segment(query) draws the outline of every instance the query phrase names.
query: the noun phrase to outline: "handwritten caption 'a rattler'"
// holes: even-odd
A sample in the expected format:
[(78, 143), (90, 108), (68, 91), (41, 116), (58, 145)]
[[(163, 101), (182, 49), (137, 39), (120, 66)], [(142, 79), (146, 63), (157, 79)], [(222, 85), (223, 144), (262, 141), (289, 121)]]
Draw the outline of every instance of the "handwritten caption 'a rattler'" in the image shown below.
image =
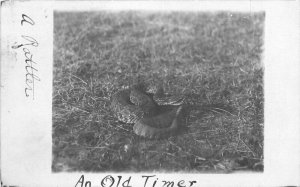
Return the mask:
[[(33, 55), (30, 50), (30, 47), (37, 47), (40, 45), (39, 44), (35, 38), (31, 36), (27, 35), (21, 35), (21, 36), (25, 41), (26, 42), (20, 44), (14, 43), (16, 44), (12, 46), (12, 49), (17, 49), (22, 48), (24, 54), (25, 60), (25, 71), (26, 69), (25, 78), (25, 85), (26, 83), (25, 90), (24, 89), (26, 98), (31, 96), (33, 100), (34, 99), (35, 89), (35, 82), (37, 81), (41, 81), (41, 80), (37, 74), (38, 70), (36, 67), (37, 63), (37, 62), (33, 60)], [(34, 20), (27, 15), (26, 14), (22, 14), (21, 22), (20, 23), (23, 28), (23, 26), (25, 27), (29, 26), (31, 27), (35, 25), (35, 24)]]

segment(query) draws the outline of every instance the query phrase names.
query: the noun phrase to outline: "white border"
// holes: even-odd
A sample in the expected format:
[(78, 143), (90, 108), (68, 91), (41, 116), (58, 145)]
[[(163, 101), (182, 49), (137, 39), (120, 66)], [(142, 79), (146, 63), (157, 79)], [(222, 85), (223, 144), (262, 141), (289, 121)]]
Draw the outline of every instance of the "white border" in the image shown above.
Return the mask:
[[(196, 186), (269, 186), (300, 185), (300, 148), (299, 143), (300, 125), (300, 101), (299, 97), (300, 93), (299, 39), (299, 1), (228, 1), (224, 2), (212, 1), (149, 1), (145, 2), (135, 1), (104, 1), (98, 2), (94, 1), (56, 2), (16, 2), (2, 7), (1, 20), (1, 160), (2, 181), (7, 185), (32, 186), (74, 186), (82, 173), (71, 173), (51, 174), (51, 145), (52, 109), (51, 105), (52, 99), (52, 60), (53, 38), (53, 10), (63, 11), (130, 10), (156, 10), (211, 11), (221, 10), (242, 11), (266, 11), (264, 64), (265, 68), (265, 169), (262, 174), (250, 174), (252, 173), (226, 175), (222, 174), (156, 174), (159, 179), (174, 179), (197, 180)], [(39, 39), (40, 47), (32, 50), (34, 57), (38, 63), (39, 72), (42, 82), (37, 84), (36, 98), (34, 102), (24, 96), (24, 65), (22, 53), (9, 48), (14, 41), (21, 41), (20, 35), (27, 32)], [(36, 28), (21, 28), (18, 22), (23, 11), (36, 20)], [(85, 179), (99, 186), (101, 179), (109, 173), (85, 173)], [(131, 186), (140, 186), (142, 173), (134, 174), (126, 173), (122, 177), (132, 175)], [(111, 174), (116, 176), (121, 174)]]

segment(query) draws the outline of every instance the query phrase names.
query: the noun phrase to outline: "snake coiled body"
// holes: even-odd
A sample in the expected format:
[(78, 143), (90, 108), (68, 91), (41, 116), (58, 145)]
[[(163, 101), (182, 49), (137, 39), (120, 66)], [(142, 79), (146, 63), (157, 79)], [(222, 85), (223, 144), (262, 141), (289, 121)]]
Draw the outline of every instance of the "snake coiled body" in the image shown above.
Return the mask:
[[(148, 138), (153, 138), (157, 139), (161, 138), (165, 138), (171, 135), (175, 134), (179, 126), (179, 117), (183, 106), (174, 106), (179, 104), (173, 99), (167, 98), (164, 100), (155, 94), (152, 96), (148, 93), (142, 88), (138, 86), (134, 86), (134, 87), (127, 89), (119, 91), (112, 95), (111, 100), (111, 106), (114, 113), (118, 120), (127, 123), (134, 124), (133, 129), (134, 133), (140, 136)], [(162, 110), (161, 105), (169, 105), (166, 110)]]
[(228, 110), (232, 111), (234, 109), (226, 104), (219, 103), (211, 104), (202, 104), (203, 95), (199, 94), (166, 94), (161, 86), (156, 86), (144, 84), (136, 85), (130, 88), (119, 91), (112, 95), (111, 100), (111, 106), (114, 114), (118, 119), (120, 121), (127, 123), (134, 124), (133, 129), (135, 134), (148, 138), (165, 138), (176, 133), (180, 126), (181, 118), (184, 119), (188, 114), (190, 112), (194, 110), (199, 111), (208, 111), (220, 113), (225, 113), (233, 115)]

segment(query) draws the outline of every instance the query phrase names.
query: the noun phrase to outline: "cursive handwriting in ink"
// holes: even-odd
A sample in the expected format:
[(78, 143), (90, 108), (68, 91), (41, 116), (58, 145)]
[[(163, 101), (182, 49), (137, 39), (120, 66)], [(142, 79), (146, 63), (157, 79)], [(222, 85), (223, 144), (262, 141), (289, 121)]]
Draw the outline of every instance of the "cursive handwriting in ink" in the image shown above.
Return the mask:
[[(17, 49), (22, 48), (24, 54), (25, 60), (25, 71), (26, 69), (25, 78), (25, 84), (26, 82), (25, 91), (25, 96), (28, 97), (31, 95), (34, 100), (35, 86), (35, 81), (41, 81), (39, 77), (37, 75), (38, 70), (36, 67), (37, 63), (33, 59), (33, 54), (30, 52), (29, 47), (36, 47), (40, 46), (36, 39), (31, 36), (25, 35), (21, 35), (21, 37), (26, 41), (20, 44), (16, 44), (12, 46), (12, 49)], [(36, 24), (35, 23), (28, 15), (22, 14), (21, 26), (26, 23), (32, 26)]]
[(23, 50), (26, 60), (25, 58), (26, 66), (25, 65), (26, 73), (26, 85), (27, 85), (25, 89), (25, 94), (27, 98), (29, 95), (28, 91), (31, 91), (33, 99), (34, 99), (34, 84), (35, 80), (40, 81), (40, 78), (35, 74), (38, 70), (32, 66), (37, 63), (32, 60), (32, 56), (33, 56), (27, 48), (23, 48)]
[(84, 179), (84, 175), (81, 175), (80, 179), (78, 181), (75, 186), (76, 187), (80, 187), (78, 186), (83, 187), (91, 187), (92, 185), (91, 186), (91, 181), (86, 181), (85, 183)]
[[(188, 180), (177, 178), (174, 180), (168, 180), (160, 179), (158, 176), (154, 175), (143, 175), (139, 178), (135, 179), (139, 182), (139, 186), (148, 187), (193, 187), (195, 186), (193, 185), (197, 183), (197, 181), (193, 180)], [(97, 184), (96, 186), (105, 187), (135, 187), (137, 186), (132, 186), (131, 179), (136, 180), (131, 176), (124, 176), (120, 175), (116, 176), (108, 175), (98, 181), (101, 183), (97, 182), (98, 186)], [(75, 187), (88, 187), (95, 186), (95, 182), (89, 180), (85, 180), (85, 176), (81, 174), (81, 176), (75, 185)], [(142, 184), (144, 180), (144, 185), (142, 185)]]
[(25, 14), (22, 14), (21, 26), (22, 25), (23, 27), (23, 22), (25, 22), (29, 24), (34, 25), (35, 23), (32, 19)]
[(13, 46), (12, 47), (13, 49), (17, 49), (24, 46), (29, 45), (33, 45), (31, 46), (37, 47), (39, 45), (37, 41), (32, 37), (31, 36), (21, 35), (21, 37), (29, 42), (30, 43), (18, 44), (20, 45), (16, 44)]

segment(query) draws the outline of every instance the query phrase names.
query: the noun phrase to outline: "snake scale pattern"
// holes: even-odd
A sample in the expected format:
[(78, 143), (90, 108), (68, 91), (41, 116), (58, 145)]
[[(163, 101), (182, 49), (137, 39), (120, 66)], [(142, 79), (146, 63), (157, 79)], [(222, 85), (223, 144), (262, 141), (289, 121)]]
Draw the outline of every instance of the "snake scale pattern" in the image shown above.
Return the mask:
[(136, 85), (131, 88), (121, 90), (112, 95), (111, 100), (111, 107), (115, 116), (119, 119), (118, 120), (125, 123), (134, 124), (133, 129), (134, 133), (138, 135), (146, 138), (155, 139), (159, 139), (168, 137), (175, 134), (179, 127), (179, 120), (182, 109), (181, 103), (183, 101), (181, 97), (177, 97), (167, 96), (162, 97), (162, 91), (158, 89), (151, 92), (146, 86), (142, 85)]

